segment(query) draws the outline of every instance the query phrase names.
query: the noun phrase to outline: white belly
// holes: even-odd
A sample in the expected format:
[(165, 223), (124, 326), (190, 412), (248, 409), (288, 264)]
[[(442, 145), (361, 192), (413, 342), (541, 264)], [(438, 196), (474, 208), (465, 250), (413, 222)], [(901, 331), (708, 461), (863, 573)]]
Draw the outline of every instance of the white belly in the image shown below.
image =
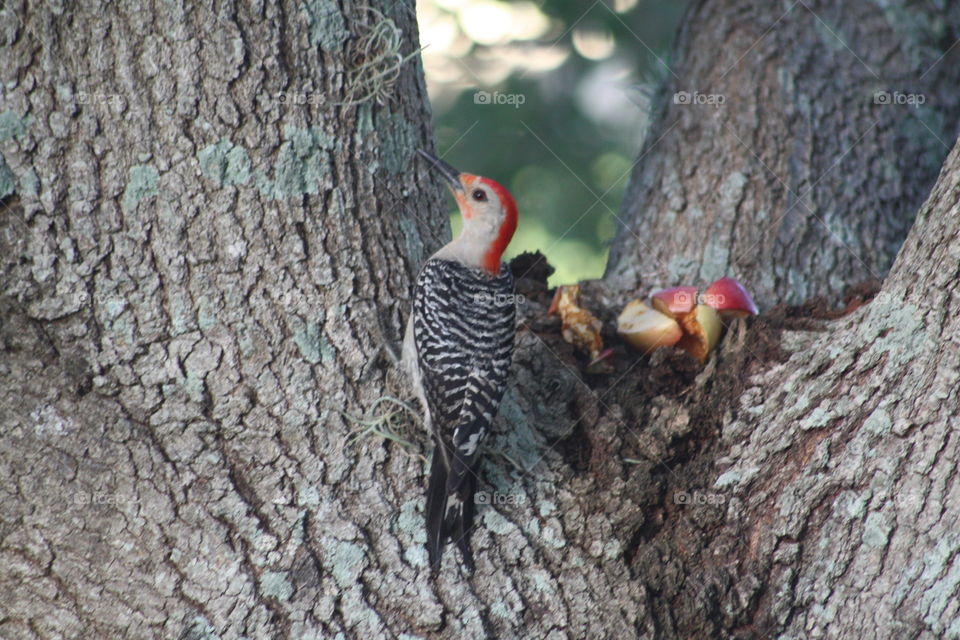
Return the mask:
[(413, 319), (411, 314), (406, 327), (402, 350), (402, 368), (410, 377), (410, 383), (420, 403), (424, 413), (424, 425), (429, 433), (431, 430), (431, 419), (429, 409), (422, 386), (418, 355), (413, 330)]

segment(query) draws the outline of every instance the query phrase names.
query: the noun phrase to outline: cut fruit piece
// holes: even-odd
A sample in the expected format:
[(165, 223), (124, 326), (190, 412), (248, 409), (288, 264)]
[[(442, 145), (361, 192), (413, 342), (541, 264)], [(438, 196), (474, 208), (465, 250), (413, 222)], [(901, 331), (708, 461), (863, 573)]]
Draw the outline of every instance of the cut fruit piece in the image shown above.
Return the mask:
[(717, 311), (708, 305), (697, 305), (692, 312), (677, 318), (683, 330), (683, 337), (675, 344), (704, 364), (709, 354), (719, 341), (722, 331), (722, 324)]
[(681, 339), (682, 333), (680, 326), (674, 319), (656, 310), (649, 307), (639, 300), (633, 300), (625, 306), (618, 318), (618, 332), (624, 340), (636, 349), (644, 352), (651, 351), (660, 347), (674, 345)]
[(652, 306), (658, 311), (673, 318), (686, 314), (693, 310), (697, 303), (698, 289), (691, 286), (679, 286), (662, 290), (655, 293), (651, 296)]
[(723, 318), (740, 317), (745, 317), (749, 315), (756, 315), (758, 311), (757, 307), (749, 293), (743, 285), (734, 278), (724, 277), (711, 284), (704, 293), (702, 302), (717, 310)]
[(602, 331), (602, 322), (588, 310), (579, 306), (580, 302), (580, 285), (559, 286), (547, 314), (558, 314), (561, 318), (561, 335), (564, 340), (589, 356), (591, 364), (601, 359), (603, 348)]

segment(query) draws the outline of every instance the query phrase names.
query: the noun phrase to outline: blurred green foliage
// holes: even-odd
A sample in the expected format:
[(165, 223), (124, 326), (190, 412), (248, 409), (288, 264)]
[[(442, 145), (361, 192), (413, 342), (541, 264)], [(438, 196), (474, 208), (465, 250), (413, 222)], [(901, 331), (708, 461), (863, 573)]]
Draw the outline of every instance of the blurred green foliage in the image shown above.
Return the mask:
[[(516, 198), (521, 216), (520, 225), (507, 257), (526, 251), (541, 250), (556, 269), (551, 286), (601, 276), (627, 181), (640, 148), (653, 104), (651, 93), (657, 91), (668, 71), (670, 45), (689, 1), (641, 2), (619, 14), (599, 2), (591, 6), (582, 2), (548, 0), (537, 7), (551, 19), (551, 31), (536, 44), (570, 52), (562, 64), (549, 71), (514, 70), (495, 86), (483, 86), (468, 65), (482, 63), (485, 56), (501, 55), (500, 48), (477, 44), (456, 63), (466, 67), (473, 82), (443, 106), (434, 106), (438, 152), (456, 168), (496, 179), (508, 187)], [(593, 39), (606, 44), (610, 54), (599, 60), (587, 58), (575, 39), (584, 34), (600, 34)], [(523, 96), (521, 105), (477, 103), (476, 91)], [(450, 215), (454, 233), (459, 233), (460, 217), (454, 210)]]

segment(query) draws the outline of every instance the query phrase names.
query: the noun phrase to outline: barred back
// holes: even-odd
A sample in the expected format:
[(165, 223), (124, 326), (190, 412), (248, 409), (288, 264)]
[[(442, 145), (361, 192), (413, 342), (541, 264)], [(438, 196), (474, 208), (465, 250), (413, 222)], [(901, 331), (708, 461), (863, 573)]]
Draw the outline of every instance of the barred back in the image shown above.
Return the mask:
[(418, 278), (414, 299), (414, 335), (425, 394), (445, 465), (450, 472), (447, 482), (447, 492), (455, 490), (462, 481), (493, 421), (507, 381), (515, 336), (515, 309), (513, 276), (505, 263), (495, 277), (456, 262), (432, 258), (424, 266)]

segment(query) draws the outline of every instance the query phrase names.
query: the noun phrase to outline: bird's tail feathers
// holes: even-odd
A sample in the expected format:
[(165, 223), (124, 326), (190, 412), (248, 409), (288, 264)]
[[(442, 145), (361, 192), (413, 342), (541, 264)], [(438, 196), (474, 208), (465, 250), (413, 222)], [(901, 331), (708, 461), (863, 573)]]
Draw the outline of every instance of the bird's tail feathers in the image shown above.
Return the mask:
[(469, 543), (475, 512), (476, 475), (469, 470), (460, 481), (451, 483), (446, 465), (440, 452), (435, 450), (433, 458), (428, 486), (426, 515), (427, 527), (427, 548), (431, 570), (435, 572), (439, 570), (444, 548), (448, 540), (452, 540), (460, 550), (465, 564), (469, 571), (473, 571), (474, 565)]

